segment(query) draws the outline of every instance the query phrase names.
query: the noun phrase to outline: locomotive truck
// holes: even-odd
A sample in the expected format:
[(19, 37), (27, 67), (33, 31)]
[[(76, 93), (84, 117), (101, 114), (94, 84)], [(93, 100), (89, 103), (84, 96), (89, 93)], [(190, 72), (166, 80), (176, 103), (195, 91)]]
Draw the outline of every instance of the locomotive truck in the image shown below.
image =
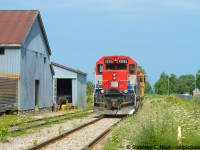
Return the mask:
[(143, 103), (144, 95), (145, 77), (144, 75), (137, 66), (137, 63), (132, 59), (128, 56), (105, 56), (96, 62), (95, 73), (95, 79), (94, 102), (94, 111), (98, 114), (106, 114), (110, 115), (117, 114), (133, 114), (137, 109)]

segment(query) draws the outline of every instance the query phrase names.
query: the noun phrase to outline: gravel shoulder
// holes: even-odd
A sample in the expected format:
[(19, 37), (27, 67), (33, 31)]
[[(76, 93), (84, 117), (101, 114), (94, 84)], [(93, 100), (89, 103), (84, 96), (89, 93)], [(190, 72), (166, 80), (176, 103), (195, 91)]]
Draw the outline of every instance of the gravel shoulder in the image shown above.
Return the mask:
[(33, 130), (29, 129), (28, 131), (27, 129), (27, 133), (28, 134), (15, 137), (8, 137), (8, 142), (4, 143), (0, 143), (0, 146), (1, 150), (21, 150), (29, 148), (27, 147), (31, 147), (35, 144), (33, 143), (40, 143), (57, 136), (62, 133), (68, 131), (86, 123), (96, 119), (96, 117), (95, 113), (84, 118), (79, 119), (69, 120), (63, 123), (57, 124), (53, 124), (49, 127), (45, 127), (41, 129)]

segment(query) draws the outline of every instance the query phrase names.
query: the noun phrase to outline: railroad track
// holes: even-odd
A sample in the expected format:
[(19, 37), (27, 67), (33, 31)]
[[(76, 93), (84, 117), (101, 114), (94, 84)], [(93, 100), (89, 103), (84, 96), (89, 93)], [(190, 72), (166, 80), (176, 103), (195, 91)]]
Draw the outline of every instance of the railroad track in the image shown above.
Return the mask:
[[(27, 124), (25, 128), (24, 126), (23, 129), (29, 129), (35, 127), (41, 126), (49, 123), (53, 123), (68, 119), (70, 116), (71, 115), (75, 114), (73, 113), (69, 113), (67, 114), (66, 114), (55, 116), (45, 118), (41, 118), (27, 121), (26, 124)], [(10, 125), (9, 132), (9, 133), (14, 132), (20, 131), (21, 129), (20, 125), (18, 124), (14, 125)], [(90, 112), (86, 113), (88, 114), (92, 113)]]
[(40, 150), (56, 149), (63, 150), (67, 149), (70, 150), (70, 149), (74, 150), (78, 149), (77, 150), (83, 149), (90, 148), (92, 147), (110, 131), (113, 126), (114, 126), (122, 120), (122, 118), (105, 118), (104, 116), (100, 116), (100, 117), (90, 122), (76, 128), (70, 131), (64, 133), (56, 137), (44, 142), (32, 147), (28, 148), (28, 150), (35, 150), (42, 149)]
[(124, 117), (122, 119), (115, 123), (107, 129), (94, 139), (87, 145), (82, 148), (81, 150), (91, 149), (95, 149), (95, 146), (99, 144), (104, 138), (105, 137), (110, 133), (112, 128), (117, 125), (121, 120), (122, 122), (122, 120)]

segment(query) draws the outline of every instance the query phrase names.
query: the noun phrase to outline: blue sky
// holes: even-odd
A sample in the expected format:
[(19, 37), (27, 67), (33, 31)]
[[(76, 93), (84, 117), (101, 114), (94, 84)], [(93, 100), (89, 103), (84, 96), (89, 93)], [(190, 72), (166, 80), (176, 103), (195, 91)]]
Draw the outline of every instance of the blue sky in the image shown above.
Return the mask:
[(103, 56), (108, 55), (127, 55), (131, 57), (140, 65), (144, 68), (147, 73), (149, 81), (152, 85), (158, 80), (161, 73), (174, 74), (178, 76), (184, 74), (195, 74), (200, 67), (200, 0), (72, 0), (15, 0), (0, 0), (0, 9), (36, 9), (40, 11), (52, 51), (51, 60), (58, 63), (77, 69), (80, 69), (88, 74), (88, 80), (92, 80), (95, 62)]

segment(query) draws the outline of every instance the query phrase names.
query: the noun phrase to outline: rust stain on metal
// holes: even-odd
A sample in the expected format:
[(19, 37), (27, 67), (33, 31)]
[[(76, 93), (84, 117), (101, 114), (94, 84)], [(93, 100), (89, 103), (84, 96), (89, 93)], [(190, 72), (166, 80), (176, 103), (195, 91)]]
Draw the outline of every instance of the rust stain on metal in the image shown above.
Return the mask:
[(39, 12), (40, 11), (34, 10), (0, 10), (0, 45), (3, 44), (22, 44), (24, 41), (31, 27)]
[(4, 77), (11, 78), (19, 79), (20, 77), (20, 75), (16, 74), (12, 74), (0, 73), (0, 77)]

